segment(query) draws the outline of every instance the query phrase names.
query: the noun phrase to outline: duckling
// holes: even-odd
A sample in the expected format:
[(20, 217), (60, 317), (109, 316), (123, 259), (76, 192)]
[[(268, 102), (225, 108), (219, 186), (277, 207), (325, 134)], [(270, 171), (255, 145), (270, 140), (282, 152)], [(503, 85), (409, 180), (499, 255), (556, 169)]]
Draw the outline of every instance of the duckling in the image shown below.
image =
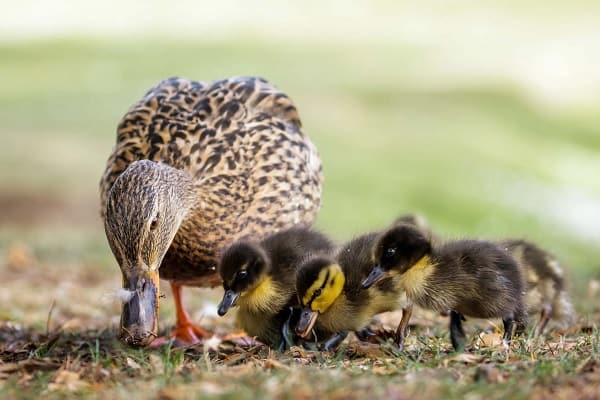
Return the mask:
[(216, 270), (220, 252), (226, 244), (246, 236), (262, 237), (272, 232), (301, 224), (308, 226), (313, 223), (320, 207), (322, 187), (322, 169), (317, 149), (303, 130), (298, 111), (290, 98), (265, 79), (254, 77), (236, 77), (212, 82), (202, 82), (173, 77), (157, 84), (132, 106), (119, 123), (115, 145), (109, 157), (100, 183), (101, 213), (109, 245), (121, 269), (124, 288), (132, 295), (122, 308), (121, 339), (133, 345), (157, 344), (160, 278), (170, 281), (175, 300), (177, 320), (173, 335), (178, 343), (195, 344), (211, 334), (192, 323), (182, 304), (182, 286), (214, 287), (221, 283)]
[(500, 246), (508, 251), (515, 259), (521, 267), (526, 286), (526, 303), (529, 315), (540, 313), (540, 318), (535, 328), (534, 335), (538, 336), (542, 334), (550, 319), (554, 319), (562, 327), (570, 325), (574, 322), (575, 313), (566, 288), (563, 271), (557, 258), (533, 243), (520, 239), (507, 239), (499, 242)]
[(441, 312), (450, 310), (450, 331), (453, 347), (457, 350), (464, 348), (465, 334), (461, 324), (465, 316), (480, 318), (502, 318), (504, 325), (504, 340), (509, 341), (512, 337), (514, 327), (519, 334), (524, 330), (527, 320), (527, 315), (524, 300), (524, 284), (520, 268), (515, 260), (504, 250), (492, 242), (476, 240), (459, 240), (435, 245), (416, 227), (409, 225), (399, 225), (390, 229), (379, 237), (373, 249), (373, 257), (378, 263), (363, 283), (363, 288), (368, 288), (390, 276), (394, 282), (399, 282), (410, 300), (421, 307)]
[[(574, 309), (567, 293), (563, 270), (558, 259), (532, 242), (521, 239), (504, 239), (496, 243), (510, 253), (521, 268), (526, 285), (526, 293), (525, 300), (529, 317), (535, 313), (540, 313), (540, 318), (535, 328), (535, 336), (541, 335), (550, 319), (555, 320), (561, 328), (574, 323)], [(434, 233), (428, 221), (424, 216), (416, 214), (405, 214), (396, 219), (395, 224), (405, 223), (419, 228), (423, 234), (434, 242), (439, 241), (439, 237)], [(449, 315), (449, 311), (441, 314)]]
[(433, 231), (429, 222), (423, 215), (414, 213), (407, 213), (399, 216), (394, 222), (392, 226), (395, 226), (403, 224), (411, 225), (417, 228), (428, 238), (433, 242), (440, 240), (437, 235)]
[(296, 270), (304, 259), (313, 255), (326, 254), (334, 251), (335, 245), (328, 237), (316, 231), (302, 227), (295, 227), (272, 234), (259, 241), (241, 240), (234, 243), (223, 251), (218, 270), (223, 282), (225, 292), (217, 313), (223, 317), (232, 306), (240, 306), (236, 318), (236, 324), (249, 335), (272, 347), (283, 349), (291, 344), (282, 329), (290, 316), (290, 307), (297, 306), (297, 297), (295, 289), (295, 278)]
[(374, 315), (397, 309), (401, 292), (399, 283), (390, 279), (382, 281), (367, 290), (362, 290), (361, 285), (373, 266), (371, 255), (373, 245), (379, 233), (368, 233), (352, 240), (340, 249), (336, 257), (324, 256), (309, 258), (298, 270), (296, 280), (296, 288), (302, 309), (295, 333), (305, 339), (314, 328), (320, 337), (334, 335), (322, 346), (327, 350), (334, 348), (343, 340), (348, 331), (360, 332), (370, 321)]

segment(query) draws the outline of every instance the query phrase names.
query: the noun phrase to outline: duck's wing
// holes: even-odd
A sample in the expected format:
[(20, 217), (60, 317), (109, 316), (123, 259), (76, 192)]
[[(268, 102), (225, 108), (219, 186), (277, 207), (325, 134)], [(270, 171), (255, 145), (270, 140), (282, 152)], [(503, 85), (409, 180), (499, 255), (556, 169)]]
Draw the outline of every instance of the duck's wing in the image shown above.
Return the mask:
[(180, 78), (171, 78), (159, 83), (128, 111), (118, 126), (116, 144), (110, 156), (100, 184), (102, 215), (108, 193), (117, 177), (135, 160), (146, 159), (166, 163), (180, 169), (189, 171), (199, 185), (210, 185), (216, 190), (229, 191), (223, 195), (241, 196), (238, 202), (253, 201), (253, 213), (269, 213), (270, 204), (293, 202), (299, 212), (297, 222), (306, 222), (301, 214), (308, 215), (318, 210), (322, 183), (321, 164), (315, 147), (302, 130), (299, 116), (292, 100), (264, 79), (251, 77), (241, 77), (217, 81), (207, 84)]

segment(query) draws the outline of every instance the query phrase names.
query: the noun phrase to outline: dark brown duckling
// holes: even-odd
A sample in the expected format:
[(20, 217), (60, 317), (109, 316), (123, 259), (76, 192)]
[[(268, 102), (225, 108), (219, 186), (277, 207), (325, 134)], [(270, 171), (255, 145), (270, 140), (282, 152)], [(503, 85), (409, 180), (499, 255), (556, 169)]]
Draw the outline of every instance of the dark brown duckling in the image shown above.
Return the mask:
[(529, 315), (539, 313), (540, 317), (535, 329), (535, 337), (542, 334), (550, 319), (556, 321), (559, 326), (564, 327), (573, 324), (575, 317), (575, 312), (567, 291), (563, 270), (557, 258), (533, 243), (522, 239), (508, 239), (499, 242), (500, 246), (507, 250), (515, 259), (521, 267), (526, 285), (526, 303)]
[(258, 242), (243, 240), (235, 242), (224, 251), (218, 269), (223, 281), (225, 292), (223, 299), (218, 308), (218, 313), (222, 316), (233, 306), (240, 306), (236, 319), (236, 324), (249, 335), (272, 347), (282, 348), (291, 345), (282, 333), (282, 327), (290, 316), (290, 307), (297, 306), (297, 297), (295, 289), (296, 270), (304, 259), (312, 255), (327, 254), (333, 252), (335, 248), (334, 243), (324, 235), (308, 228), (296, 227), (270, 235)]
[(520, 268), (515, 260), (503, 249), (491, 242), (476, 240), (459, 240), (435, 245), (416, 227), (409, 225), (399, 225), (390, 229), (379, 237), (373, 249), (373, 256), (378, 263), (364, 282), (363, 287), (367, 288), (389, 276), (403, 287), (409, 299), (421, 307), (441, 312), (451, 310), (450, 333), (453, 346), (456, 350), (464, 348), (465, 336), (462, 326), (464, 316), (479, 318), (502, 318), (504, 325), (504, 340), (510, 340), (516, 323), (517, 332), (523, 331), (528, 320), (524, 300), (524, 284)]
[[(566, 288), (563, 269), (558, 259), (553, 255), (531, 242), (523, 239), (506, 239), (495, 242), (510, 253), (517, 262), (521, 268), (526, 288), (525, 302), (527, 307), (529, 316), (539, 313), (540, 317), (535, 329), (535, 336), (541, 335), (551, 318), (559, 327), (563, 328), (572, 324), (575, 318), (575, 313)], [(435, 234), (426, 218), (419, 214), (405, 214), (396, 219), (395, 224), (405, 223), (419, 228), (423, 234), (434, 242), (440, 241), (439, 237)]]

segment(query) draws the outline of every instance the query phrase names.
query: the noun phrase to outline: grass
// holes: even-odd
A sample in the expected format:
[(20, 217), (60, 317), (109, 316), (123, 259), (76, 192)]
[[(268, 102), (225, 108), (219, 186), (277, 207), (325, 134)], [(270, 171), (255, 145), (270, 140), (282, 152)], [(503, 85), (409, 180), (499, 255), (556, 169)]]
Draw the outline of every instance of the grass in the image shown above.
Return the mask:
[(0, 390), (0, 394), (35, 398), (40, 393), (49, 399), (69, 395), (90, 398), (121, 398), (135, 392), (142, 397), (157, 392), (160, 398), (192, 398), (207, 397), (230, 398), (312, 398), (323, 396), (338, 398), (360, 398), (366, 395), (379, 397), (394, 396), (429, 398), (459, 398), (476, 393), (478, 397), (505, 398), (527, 398), (569, 392), (572, 385), (584, 395), (591, 393), (586, 386), (600, 384), (598, 362), (600, 337), (597, 329), (582, 327), (565, 336), (549, 335), (539, 341), (517, 340), (509, 350), (499, 347), (472, 348), (465, 354), (451, 353), (447, 342), (417, 328), (417, 338), (412, 337), (405, 352), (397, 353), (388, 345), (379, 346), (350, 342), (335, 353), (315, 353), (296, 348), (284, 353), (274, 352), (262, 346), (246, 347), (223, 345), (217, 351), (194, 347), (182, 349), (166, 347), (155, 351), (139, 350), (126, 347), (116, 340), (111, 330), (52, 333), (48, 335), (38, 335), (4, 326), (0, 331), (4, 339), (13, 343), (13, 358), (0, 366), (0, 371), (12, 372)]
[[(597, 209), (585, 208), (600, 197), (599, 169), (600, 131), (597, 122), (598, 107), (556, 108), (535, 101), (516, 82), (498, 79), (448, 80), (427, 48), (393, 42), (311, 43), (255, 40), (181, 41), (138, 39), (109, 40), (67, 38), (0, 45), (0, 138), (0, 207), (0, 277), (2, 281), (0, 323), (0, 398), (66, 397), (109, 398), (151, 397), (168, 398), (312, 398), (326, 395), (333, 398), (385, 397), (398, 398), (506, 398), (591, 397), (600, 384), (598, 317), (600, 313), (593, 279), (598, 279)], [(114, 338), (120, 307), (108, 297), (118, 286), (120, 277), (106, 243), (98, 216), (97, 183), (114, 140), (115, 125), (123, 114), (153, 83), (172, 75), (209, 80), (231, 75), (264, 75), (292, 96), (300, 110), (305, 128), (317, 145), (324, 163), (326, 185), (318, 225), (339, 239), (382, 226), (404, 211), (418, 211), (429, 217), (435, 230), (450, 236), (526, 236), (549, 249), (565, 262), (579, 316), (578, 323), (567, 332), (553, 331), (537, 342), (521, 340), (508, 349), (470, 346), (464, 356), (450, 353), (444, 319), (426, 314), (416, 321), (405, 353), (351, 341), (338, 353), (312, 353), (298, 349), (280, 354), (261, 347), (241, 347), (225, 343), (217, 351), (202, 348), (141, 350), (124, 347)], [(220, 334), (233, 330), (231, 319), (214, 319), (204, 306), (214, 304), (220, 292), (194, 289), (187, 303), (193, 317)], [(175, 317), (170, 298), (161, 302), (161, 327), (171, 326)], [(473, 334), (491, 326), (480, 320), (469, 327)]]

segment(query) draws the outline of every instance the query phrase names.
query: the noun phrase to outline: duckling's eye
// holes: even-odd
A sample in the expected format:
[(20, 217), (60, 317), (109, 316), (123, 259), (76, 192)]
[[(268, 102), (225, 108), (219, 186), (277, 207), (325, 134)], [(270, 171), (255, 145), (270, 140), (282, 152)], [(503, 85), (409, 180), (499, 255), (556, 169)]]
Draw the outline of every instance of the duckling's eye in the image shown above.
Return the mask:
[(391, 247), (386, 249), (385, 256), (387, 258), (391, 258), (395, 256), (396, 252), (396, 248), (395, 247)]
[(316, 290), (313, 295), (315, 298), (321, 295), (322, 291), (322, 289), (320, 288)]
[(248, 274), (247, 270), (239, 270), (236, 275), (237, 279), (244, 279), (246, 278)]
[(151, 221), (150, 226), (150, 230), (153, 231), (157, 228), (158, 224), (158, 219), (159, 215), (157, 214), (156, 214)]

